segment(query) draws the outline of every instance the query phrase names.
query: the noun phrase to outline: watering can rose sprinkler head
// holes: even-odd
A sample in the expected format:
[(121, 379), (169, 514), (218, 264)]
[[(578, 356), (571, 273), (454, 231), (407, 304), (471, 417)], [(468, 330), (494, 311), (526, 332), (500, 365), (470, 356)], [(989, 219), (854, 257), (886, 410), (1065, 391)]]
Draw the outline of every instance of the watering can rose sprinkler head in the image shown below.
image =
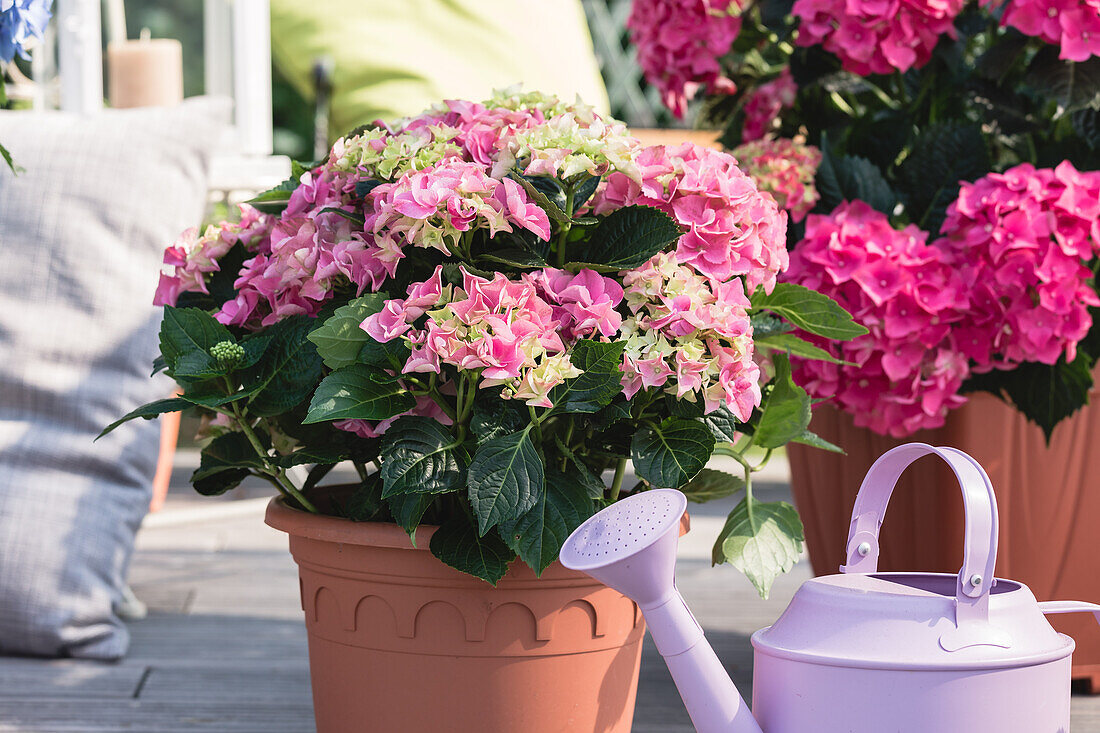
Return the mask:
[(666, 662), (695, 727), (699, 733), (761, 733), (761, 729), (713, 650), (674, 584), (674, 575), (680, 520), (686, 508), (686, 498), (681, 492), (670, 489), (658, 489), (635, 494), (600, 511), (575, 530), (564, 543), (560, 555), (561, 563), (571, 569), (582, 571), (635, 601), (644, 615), (655, 645)]

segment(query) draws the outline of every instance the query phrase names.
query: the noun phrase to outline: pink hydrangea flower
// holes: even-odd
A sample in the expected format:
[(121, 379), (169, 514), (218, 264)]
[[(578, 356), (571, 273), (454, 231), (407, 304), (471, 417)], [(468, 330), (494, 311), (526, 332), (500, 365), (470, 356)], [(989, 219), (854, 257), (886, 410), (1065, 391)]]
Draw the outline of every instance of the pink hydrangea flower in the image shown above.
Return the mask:
[(399, 253), (407, 245), (435, 248), (447, 253), (463, 232), (485, 227), (492, 236), (501, 231), (512, 231), (515, 224), (534, 233), (544, 240), (550, 237), (550, 225), (545, 212), (527, 199), (525, 191), (512, 180), (492, 178), (480, 164), (450, 159), (437, 165), (408, 172), (392, 184), (384, 184), (374, 189), (374, 207), (366, 223), (379, 247)]
[(661, 387), (678, 398), (693, 401), (702, 400), (705, 412), (710, 413), (725, 404), (740, 420), (747, 421), (760, 401), (759, 369), (753, 358), (752, 328), (747, 313), (749, 302), (740, 279), (722, 281), (701, 275), (689, 266), (677, 264), (674, 253), (660, 253), (642, 266), (624, 274), (625, 298), (632, 315), (621, 327), (626, 341), (622, 367), (624, 392), (629, 398), (642, 389)]
[(601, 275), (592, 270), (584, 269), (575, 274), (564, 270), (546, 268), (527, 276), (536, 286), (541, 297), (552, 305), (555, 318), (558, 322), (564, 338), (571, 340), (596, 333), (609, 338), (617, 333), (622, 323), (622, 316), (615, 310), (623, 298), (623, 287), (615, 280)]
[(968, 320), (957, 328), (958, 345), (979, 371), (995, 368), (1011, 368), (1020, 362), (1035, 361), (1051, 364), (1063, 355), (1071, 362), (1075, 357), (1077, 343), (1087, 334), (1092, 324), (1087, 307), (1100, 305), (1100, 301), (1091, 285), (1092, 271), (1086, 264), (1100, 248), (1100, 172), (1080, 173), (1067, 160), (1054, 169), (1038, 169), (1024, 163), (1000, 174), (994, 173), (962, 186), (957, 200), (949, 207), (942, 238), (934, 244), (944, 252), (948, 262), (964, 274), (973, 289)]
[(814, 183), (815, 176), (823, 156), (817, 148), (791, 139), (779, 138), (761, 140), (743, 144), (732, 151), (740, 166), (756, 183), (760, 190), (770, 193), (776, 200), (779, 206), (787, 211), (794, 222), (801, 221), (820, 199)]
[(741, 30), (741, 3), (737, 0), (635, 0), (627, 25), (638, 54), (638, 62), (648, 82), (660, 90), (663, 103), (679, 118), (683, 117), (688, 102), (700, 89), (710, 93), (733, 93), (736, 88), (733, 82), (723, 74), (718, 59), (728, 51)]
[(787, 213), (781, 211), (772, 197), (759, 191), (752, 179), (740, 170), (734, 157), (726, 153), (687, 143), (678, 147), (656, 146), (644, 149), (636, 159), (642, 174), (639, 182), (621, 173), (612, 173), (594, 199), (594, 209), (599, 215), (632, 204), (652, 205), (674, 217), (686, 231), (677, 244), (676, 255), (679, 262), (692, 265), (701, 274), (723, 281), (741, 275), (749, 292), (761, 285), (770, 292), (779, 273), (786, 269), (788, 261), (786, 245)]
[(243, 203), (240, 207), (240, 220), (236, 223), (224, 222), (217, 226), (209, 226), (200, 238), (197, 227), (185, 230), (177, 242), (166, 249), (163, 262), (172, 268), (171, 273), (162, 273), (154, 299), (154, 305), (175, 305), (181, 293), (186, 292), (208, 293), (207, 279), (212, 273), (220, 271), (219, 261), (235, 246), (239, 244), (251, 252), (264, 252), (270, 247), (269, 236), (275, 219), (263, 214)]
[(839, 57), (845, 70), (864, 76), (874, 74), (888, 74), (922, 66), (931, 58), (931, 54), (941, 35), (956, 36), (953, 21), (965, 4), (963, 0), (796, 0), (791, 13), (801, 19), (797, 41), (798, 46), (820, 45)]
[[(1009, 0), (1001, 18), (1001, 25), (1013, 27), (1027, 35), (1041, 38), (1045, 42), (1060, 46), (1060, 59), (1082, 62), (1100, 54), (1100, 0)], [(1001, 6), (1002, 0), (985, 0), (982, 5)]]
[(409, 288), (410, 300), (388, 300), (382, 311), (366, 318), (361, 327), (376, 340), (384, 342), (400, 337), (409, 343), (413, 354), (404, 367), (403, 372), (439, 372), (444, 364), (468, 371), (480, 370), (482, 387), (504, 385), (503, 397), (523, 399), (532, 405), (547, 406), (549, 390), (566, 379), (579, 374), (568, 362), (553, 358), (566, 353), (566, 346), (560, 334), (561, 322), (555, 318), (554, 308), (540, 297), (536, 278), (530, 277), (514, 282), (498, 272), (492, 280), (475, 276), (463, 270), (463, 288), (442, 288), (439, 308), (428, 312), (428, 321), (419, 329), (412, 324), (424, 311), (421, 304), (411, 303), (420, 292), (436, 290), (434, 285), (415, 284)]
[(804, 239), (795, 247), (785, 279), (832, 297), (870, 332), (849, 342), (830, 342), (807, 336), (851, 366), (812, 360), (794, 359), (798, 382), (815, 398), (827, 399), (854, 416), (855, 424), (900, 438), (920, 429), (940, 427), (948, 411), (966, 401), (957, 391), (969, 374), (967, 359), (955, 343), (955, 332), (965, 323), (970, 279), (950, 264), (942, 251), (926, 244), (927, 234), (911, 225), (900, 231), (893, 229), (886, 216), (860, 201), (843, 204), (828, 216), (809, 215)]
[(756, 87), (749, 93), (743, 107), (744, 119), (741, 138), (744, 144), (763, 138), (771, 129), (783, 110), (793, 107), (797, 93), (797, 86), (792, 77), (789, 67), (785, 67), (776, 79)]

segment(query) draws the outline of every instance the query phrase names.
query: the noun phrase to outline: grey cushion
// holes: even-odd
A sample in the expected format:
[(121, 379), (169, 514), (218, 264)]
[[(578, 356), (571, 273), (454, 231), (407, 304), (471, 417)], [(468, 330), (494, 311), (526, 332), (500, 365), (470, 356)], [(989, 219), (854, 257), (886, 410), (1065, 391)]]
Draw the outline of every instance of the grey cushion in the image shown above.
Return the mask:
[(165, 396), (170, 385), (148, 377), (156, 348), (159, 310), (151, 305), (163, 250), (185, 228), (199, 224), (206, 199), (207, 157), (229, 113), (226, 100), (196, 99), (174, 108), (108, 111), (84, 118), (58, 113), (0, 112), (0, 138), (25, 171), (17, 176), (0, 170), (0, 652), (109, 659), (125, 654), (129, 633), (111, 609), (121, 594), (135, 534), (147, 510), (158, 447), (158, 423), (136, 420), (93, 444), (102, 427), (140, 404)]

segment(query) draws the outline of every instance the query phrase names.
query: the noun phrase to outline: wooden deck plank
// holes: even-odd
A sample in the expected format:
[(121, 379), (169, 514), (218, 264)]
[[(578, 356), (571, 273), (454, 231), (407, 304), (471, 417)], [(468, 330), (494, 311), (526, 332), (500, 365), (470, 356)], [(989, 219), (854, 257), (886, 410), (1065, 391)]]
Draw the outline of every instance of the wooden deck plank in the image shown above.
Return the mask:
[(149, 668), (140, 663), (130, 662), (119, 664), (97, 663), (73, 660), (51, 660), (7, 658), (0, 661), (0, 700), (14, 699), (23, 700), (45, 695), (54, 695), (72, 699), (99, 698), (132, 699)]

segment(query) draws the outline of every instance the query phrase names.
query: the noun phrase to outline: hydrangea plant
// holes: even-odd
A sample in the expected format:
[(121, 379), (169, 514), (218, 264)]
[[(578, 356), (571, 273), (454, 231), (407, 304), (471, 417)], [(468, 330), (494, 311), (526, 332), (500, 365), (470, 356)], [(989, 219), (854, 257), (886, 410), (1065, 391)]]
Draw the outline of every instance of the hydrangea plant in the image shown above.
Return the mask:
[[(682, 4), (676, 0), (636, 0), (630, 24), (648, 80), (661, 86), (677, 114), (696, 91), (706, 90), (700, 120), (724, 126), (723, 140), (746, 171), (790, 212), (791, 267), (780, 278), (832, 296), (870, 332), (845, 344), (816, 342), (845, 363), (795, 360), (795, 373), (811, 394), (853, 414), (856, 424), (899, 437), (942, 425), (949, 410), (966, 402), (966, 393), (984, 389), (1009, 401), (1047, 433), (1087, 402), (1100, 349), (1094, 323), (1099, 300), (1095, 280), (1100, 228), (1100, 0), (1060, 0), (849, 2), (838, 0), (768, 0), (753, 5), (735, 0), (703, 0), (666, 33), (659, 20)], [(696, 37), (730, 40), (723, 48), (695, 42)], [(681, 61), (662, 70), (657, 59)]]
[[(807, 430), (811, 398), (792, 379), (789, 354), (834, 360), (825, 350), (789, 333), (795, 326), (826, 340), (856, 337), (865, 331), (829, 298), (778, 279), (788, 265), (785, 212), (723, 153), (692, 146), (643, 148), (620, 123), (602, 119), (587, 107), (536, 94), (504, 92), (482, 104), (452, 101), (411, 119), (361, 128), (337, 141), (326, 161), (298, 168), (294, 178), (242, 207), (241, 220), (187, 233), (167, 250), (156, 302), (165, 306), (158, 366), (178, 381), (182, 396), (142, 406), (118, 422), (196, 406), (208, 416), (209, 440), (192, 483), (203, 494), (221, 494), (253, 474), (271, 481), (294, 507), (361, 520), (396, 522), (412, 535), (420, 523), (439, 524), (429, 548), (442, 561), (495, 584), (517, 555), (538, 573), (556, 559), (562, 541), (584, 518), (623, 495), (656, 487), (679, 487), (695, 502), (744, 492), (715, 544), (715, 561), (734, 563), (765, 593), (776, 575), (792, 567), (801, 549), (802, 527), (792, 506), (755, 499), (751, 476), (770, 452), (793, 440), (830, 448)], [(349, 460), (361, 479), (357, 486), (334, 493), (316, 488), (334, 465)], [(739, 476), (703, 468), (714, 453), (733, 457), (744, 469)], [(300, 484), (287, 471), (296, 466), (310, 467)], [(624, 484), (631, 461), (638, 482)]]

